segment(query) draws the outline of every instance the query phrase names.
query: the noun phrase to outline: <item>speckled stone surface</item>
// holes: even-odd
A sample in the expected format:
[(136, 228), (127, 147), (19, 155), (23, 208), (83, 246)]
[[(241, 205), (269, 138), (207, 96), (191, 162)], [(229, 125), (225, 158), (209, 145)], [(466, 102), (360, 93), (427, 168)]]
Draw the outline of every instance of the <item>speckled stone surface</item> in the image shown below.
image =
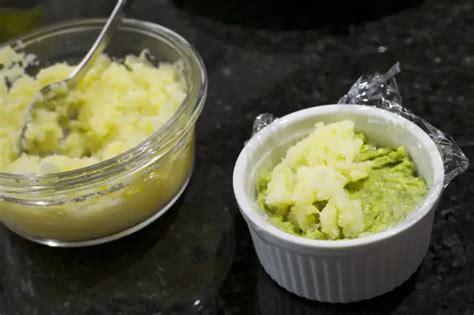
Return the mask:
[[(207, 66), (210, 84), (207, 104), (198, 124), (197, 163), (191, 183), (182, 198), (162, 219), (140, 232), (117, 242), (93, 248), (72, 250), (52, 249), (30, 243), (0, 227), (0, 314), (255, 314), (411, 313), (426, 314), (433, 313), (474, 314), (474, 168), (455, 180), (446, 190), (436, 215), (431, 243), (427, 256), (414, 276), (394, 291), (369, 301), (345, 305), (323, 304), (299, 298), (283, 290), (267, 276), (257, 261), (247, 228), (237, 209), (231, 186), (232, 170), (237, 156), (250, 133), (253, 119), (260, 112), (270, 112), (281, 115), (306, 107), (336, 102), (362, 72), (383, 71), (399, 60), (403, 69), (398, 81), (406, 106), (438, 127), (454, 136), (470, 158), (474, 159), (474, 6), (473, 0), (431, 1), (369, 1), (349, 5), (342, 1), (333, 1), (323, 6), (316, 1), (296, 0), (292, 1), (136, 0), (129, 17), (157, 22), (179, 32), (193, 44), (201, 54)], [(45, 23), (81, 16), (105, 16), (115, 1), (76, 0), (72, 1), (44, 0)]]

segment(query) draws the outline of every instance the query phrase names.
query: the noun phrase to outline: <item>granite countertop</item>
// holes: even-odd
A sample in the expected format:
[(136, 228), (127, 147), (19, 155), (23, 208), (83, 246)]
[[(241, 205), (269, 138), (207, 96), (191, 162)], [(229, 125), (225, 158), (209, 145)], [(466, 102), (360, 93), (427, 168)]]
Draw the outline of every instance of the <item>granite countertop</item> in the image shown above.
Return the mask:
[[(319, 303), (296, 297), (282, 289), (268, 277), (258, 263), (245, 222), (239, 214), (232, 190), (231, 179), (235, 160), (250, 132), (254, 117), (263, 111), (282, 115), (306, 107), (337, 102), (361, 73), (387, 69), (398, 60), (403, 68), (398, 81), (404, 100), (404, 105), (455, 137), (468, 156), (474, 161), (474, 40), (474, 3), (470, 0), (395, 1), (391, 4), (379, 1), (358, 2), (348, 5), (337, 0), (323, 6), (318, 1), (302, 0), (289, 1), (136, 0), (129, 17), (160, 23), (180, 33), (196, 47), (207, 65), (210, 87), (206, 106), (198, 123), (197, 159), (194, 175), (182, 198), (164, 217), (140, 232), (110, 244), (80, 249), (53, 249), (27, 242), (0, 226), (0, 314), (239, 314), (388, 313), (414, 313), (447, 312), (459, 314), (474, 314), (474, 214), (471, 206), (474, 202), (473, 168), (452, 182), (445, 192), (436, 215), (431, 243), (426, 257), (415, 275), (394, 291), (369, 301), (345, 305)], [(42, 24), (70, 18), (107, 15), (114, 0), (29, 1), (23, 7), (40, 4), (43, 11)], [(22, 2), (0, 0), (0, 7)]]

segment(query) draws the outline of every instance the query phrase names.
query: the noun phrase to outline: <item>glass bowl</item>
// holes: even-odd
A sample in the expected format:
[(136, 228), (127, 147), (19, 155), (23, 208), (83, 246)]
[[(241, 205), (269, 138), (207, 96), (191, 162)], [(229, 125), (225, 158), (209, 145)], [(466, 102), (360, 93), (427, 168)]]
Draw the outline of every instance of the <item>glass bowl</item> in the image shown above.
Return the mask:
[[(184, 74), (188, 90), (185, 100), (168, 122), (140, 144), (117, 156), (94, 165), (73, 171), (41, 176), (31, 176), (0, 173), (0, 221), (14, 232), (30, 240), (50, 246), (70, 247), (89, 246), (114, 240), (139, 230), (155, 220), (171, 207), (186, 187), (192, 172), (195, 152), (194, 143), (195, 124), (205, 102), (207, 90), (207, 77), (204, 64), (197, 52), (184, 38), (169, 29), (153, 23), (125, 18), (105, 51), (109, 56), (121, 58), (129, 54), (137, 55), (146, 48), (157, 62), (183, 60)], [(88, 50), (104, 24), (105, 19), (82, 19), (48, 26), (3, 44), (12, 46), (15, 50), (36, 54), (39, 63), (29, 67), (26, 71), (33, 76), (43, 67), (59, 62), (77, 63)]]

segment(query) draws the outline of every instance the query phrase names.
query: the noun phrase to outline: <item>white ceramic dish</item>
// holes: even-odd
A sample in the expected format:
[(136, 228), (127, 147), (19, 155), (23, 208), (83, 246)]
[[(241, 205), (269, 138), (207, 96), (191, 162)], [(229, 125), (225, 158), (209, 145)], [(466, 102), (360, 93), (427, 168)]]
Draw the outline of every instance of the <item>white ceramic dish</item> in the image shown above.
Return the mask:
[[(284, 116), (263, 129), (247, 143), (237, 160), (233, 176), (234, 192), (241, 212), (247, 222), (258, 257), (266, 272), (281, 286), (289, 291), (306, 298), (325, 302), (344, 303), (368, 299), (386, 293), (406, 281), (416, 270), (423, 260), (429, 244), (435, 210), (443, 188), (444, 170), (442, 158), (436, 145), (424, 131), (413, 123), (388, 111), (361, 105), (326, 105), (306, 109)], [(350, 118), (355, 124), (356, 131), (365, 133), (371, 141), (384, 146), (404, 145), (417, 166), (419, 174), (425, 179), (429, 187), (429, 191), (422, 203), (399, 224), (383, 232), (357, 239), (332, 241), (306, 239), (286, 233), (271, 224), (257, 205), (255, 185), (258, 174), (263, 170), (272, 168), (281, 158), (292, 143), (308, 134), (318, 121), (328, 123)]]

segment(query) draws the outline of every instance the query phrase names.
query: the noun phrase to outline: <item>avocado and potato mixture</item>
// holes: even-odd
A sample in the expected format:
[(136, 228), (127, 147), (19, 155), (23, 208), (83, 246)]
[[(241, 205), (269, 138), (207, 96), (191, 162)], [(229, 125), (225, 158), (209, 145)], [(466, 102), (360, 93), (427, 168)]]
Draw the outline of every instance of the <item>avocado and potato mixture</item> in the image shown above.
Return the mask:
[(416, 167), (404, 147), (385, 148), (370, 144), (364, 134), (354, 132), (354, 122), (347, 120), (328, 124), (317, 123), (313, 132), (287, 150), (286, 155), (270, 172), (261, 174), (257, 183), (258, 203), (275, 226), (289, 233), (312, 239), (330, 240), (351, 239), (382, 231), (395, 225), (414, 209), (427, 193), (426, 181), (417, 176)]

